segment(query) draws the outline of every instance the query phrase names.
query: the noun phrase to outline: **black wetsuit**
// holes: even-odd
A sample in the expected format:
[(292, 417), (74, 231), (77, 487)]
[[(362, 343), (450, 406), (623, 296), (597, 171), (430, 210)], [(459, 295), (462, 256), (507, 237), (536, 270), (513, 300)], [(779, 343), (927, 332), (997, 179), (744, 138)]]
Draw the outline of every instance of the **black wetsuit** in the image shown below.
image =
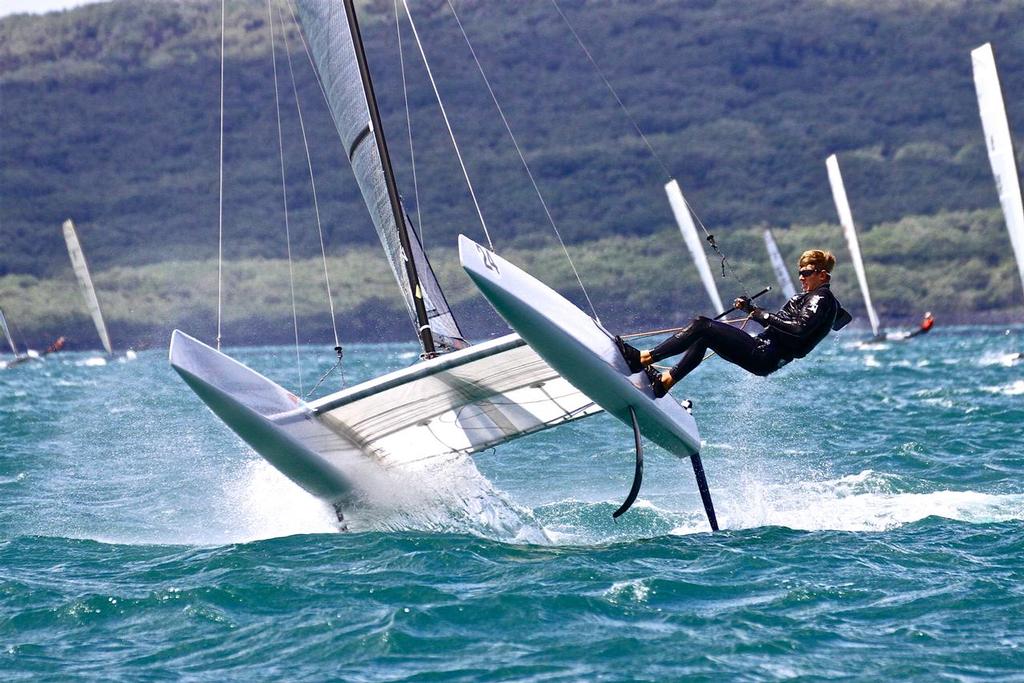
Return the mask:
[(755, 309), (751, 318), (766, 328), (759, 336), (753, 337), (729, 324), (702, 317), (697, 318), (688, 326), (651, 350), (652, 363), (683, 352), (683, 358), (670, 372), (675, 381), (682, 379), (700, 363), (709, 349), (715, 352), (724, 359), (758, 376), (766, 376), (796, 358), (803, 358), (833, 329), (838, 330), (850, 321), (849, 313), (843, 310), (826, 283), (812, 291), (795, 295), (775, 314)]

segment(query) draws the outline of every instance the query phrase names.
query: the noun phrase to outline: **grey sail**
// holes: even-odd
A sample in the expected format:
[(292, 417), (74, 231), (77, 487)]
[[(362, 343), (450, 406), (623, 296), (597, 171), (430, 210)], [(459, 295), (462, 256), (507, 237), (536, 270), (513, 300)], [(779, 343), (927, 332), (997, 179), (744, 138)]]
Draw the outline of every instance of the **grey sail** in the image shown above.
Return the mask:
[[(404, 298), (411, 319), (419, 337), (420, 321), (417, 311), (417, 293), (421, 296), (427, 320), (438, 351), (460, 348), (466, 344), (428, 261), (414, 227), (403, 210), (397, 216), (394, 207), (396, 202), (389, 193), (384, 165), (387, 160), (380, 150), (373, 128), (367, 92), (362, 80), (353, 35), (343, 2), (325, 0), (300, 0), (296, 3), (300, 20), (327, 96), (332, 117), (352, 166), (357, 182)], [(412, 257), (420, 288), (411, 283), (405, 264), (408, 256)], [(411, 254), (406, 255), (402, 247), (401, 222), (408, 228)]]
[(15, 356), (19, 355), (2, 309), (0, 309), (0, 332), (2, 332), (10, 347), (12, 352)]
[(87, 307), (92, 317), (102, 344), (108, 354), (112, 354), (112, 348), (106, 327), (84, 255), (82, 250), (72, 221), (68, 219), (63, 224), (63, 231), (72, 265)]

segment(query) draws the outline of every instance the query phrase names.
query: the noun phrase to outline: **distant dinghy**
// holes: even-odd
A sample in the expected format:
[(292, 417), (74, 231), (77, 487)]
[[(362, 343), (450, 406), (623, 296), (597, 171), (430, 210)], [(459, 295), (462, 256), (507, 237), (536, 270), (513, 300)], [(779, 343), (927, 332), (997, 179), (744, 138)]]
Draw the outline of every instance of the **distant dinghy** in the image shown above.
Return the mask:
[(771, 230), (766, 228), (763, 235), (773, 270), (785, 296), (788, 300), (796, 295), (796, 289), (794, 283), (782, 257)]
[(1007, 116), (991, 44), (987, 43), (971, 51), (973, 71), (981, 121), (985, 135), (987, 150), (1017, 267), (1021, 282), (1024, 287), (1024, 206)]
[(18, 349), (15, 343), (6, 318), (2, 309), (0, 309), (0, 329), (9, 346), (14, 357), (10, 360), (6, 361), (0, 361), (0, 368), (11, 368), (38, 357), (38, 354), (30, 350), (23, 354)]
[(62, 225), (63, 232), (71, 262), (86, 306), (92, 318), (102, 345), (109, 357), (113, 353), (107, 328), (103, 318), (99, 303), (92, 281), (85, 257), (73, 223), (71, 219), (66, 219)]
[(711, 302), (713, 309), (716, 313), (725, 310), (704, 250), (703, 244), (694, 222), (692, 213), (683, 196), (677, 180), (673, 179), (664, 186), (674, 215), (685, 242), (697, 269), (701, 280)]
[(873, 333), (873, 340), (878, 341), (885, 339), (885, 331), (881, 324), (872, 302), (858, 240), (856, 230), (836, 156), (834, 154), (827, 157), (826, 164), (834, 201), (849, 249), (852, 261), (863, 297), (864, 303)]

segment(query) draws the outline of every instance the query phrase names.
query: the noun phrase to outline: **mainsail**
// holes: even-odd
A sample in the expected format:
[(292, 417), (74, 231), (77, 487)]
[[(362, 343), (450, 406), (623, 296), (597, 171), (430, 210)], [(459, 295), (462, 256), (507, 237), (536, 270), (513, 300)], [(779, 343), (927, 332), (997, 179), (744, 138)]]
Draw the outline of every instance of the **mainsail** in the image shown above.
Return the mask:
[(987, 43), (971, 51), (974, 78), (981, 119), (986, 138), (988, 153), (1020, 277), (1024, 286), (1024, 207), (1008, 122), (991, 44)]
[[(352, 4), (320, 0), (299, 0), (296, 4), (304, 31), (327, 97), (333, 120), (343, 143), (360, 189), (401, 291), (414, 327), (428, 354), (460, 348), (466, 344), (428, 261), (414, 227), (404, 209), (399, 196), (373, 94), (369, 71), (366, 67)], [(424, 324), (429, 325), (434, 349), (422, 333)]]
[(718, 291), (690, 210), (684, 199), (677, 181), (673, 179), (664, 186), (675, 217), (686, 244), (690, 252), (715, 311), (717, 313), (725, 310)]
[(74, 271), (87, 307), (92, 317), (102, 344), (108, 354), (112, 354), (112, 348), (106, 326), (104, 322), (97, 297), (92, 282), (86, 261), (77, 236), (73, 222), (68, 218), (63, 224), (63, 232)]
[(873, 333), (876, 338), (883, 334), (878, 316), (873, 306), (871, 299), (858, 240), (853, 219), (836, 156), (834, 154), (829, 156), (826, 162), (828, 174), (834, 200), (847, 243), (858, 280)]
[(777, 279), (787, 299), (792, 298), (797, 293), (790, 274), (781, 255), (776, 242), (770, 229), (764, 229), (764, 239), (771, 263)]
[(2, 309), (0, 309), (0, 328), (11, 349), (12, 353), (17, 357), (19, 354), (10, 331)]

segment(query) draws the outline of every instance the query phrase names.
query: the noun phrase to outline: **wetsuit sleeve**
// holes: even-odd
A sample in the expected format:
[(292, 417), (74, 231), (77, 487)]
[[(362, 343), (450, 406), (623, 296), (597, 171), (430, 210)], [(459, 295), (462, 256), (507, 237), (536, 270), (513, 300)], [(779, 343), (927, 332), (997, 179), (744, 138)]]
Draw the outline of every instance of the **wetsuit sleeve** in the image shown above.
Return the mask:
[(791, 319), (787, 319), (780, 316), (762, 311), (762, 315), (755, 319), (762, 323), (766, 328), (770, 328), (799, 339), (810, 337), (820, 328), (822, 324), (831, 323), (836, 314), (834, 300), (829, 296), (814, 294), (806, 299), (801, 307)]

